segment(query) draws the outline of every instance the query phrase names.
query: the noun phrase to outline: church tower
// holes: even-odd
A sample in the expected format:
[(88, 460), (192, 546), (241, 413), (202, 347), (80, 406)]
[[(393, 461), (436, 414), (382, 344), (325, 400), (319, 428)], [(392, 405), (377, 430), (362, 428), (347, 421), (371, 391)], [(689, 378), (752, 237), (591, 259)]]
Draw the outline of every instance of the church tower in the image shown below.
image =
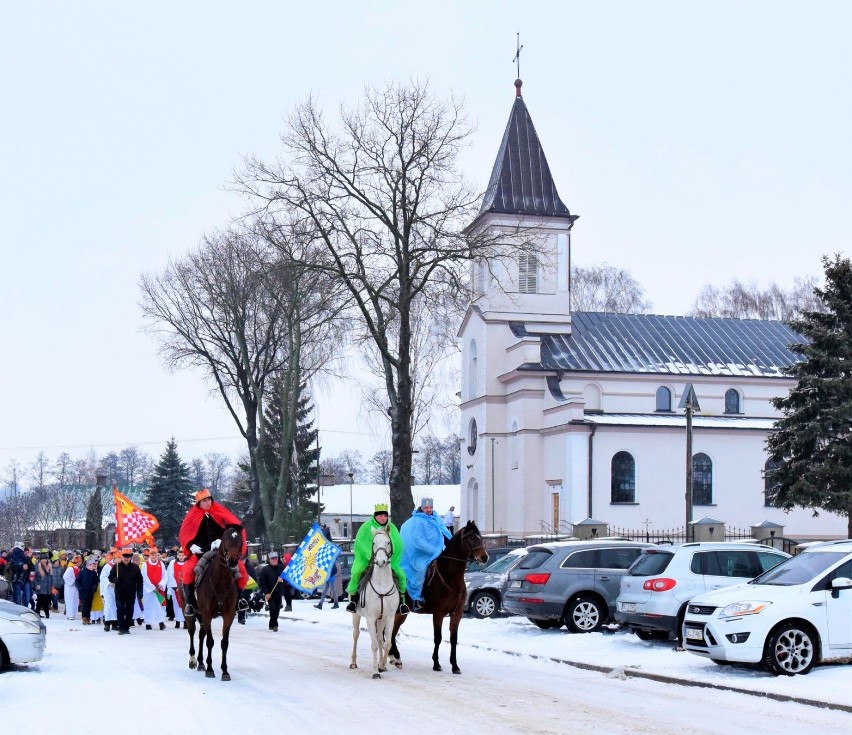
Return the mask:
[(501, 314), (510, 315), (512, 320), (541, 324), (547, 330), (556, 323), (564, 330), (570, 319), (570, 240), (572, 227), (578, 216), (572, 214), (560, 198), (535, 127), (521, 93), (522, 82), (515, 80), (516, 98), (498, 152), (478, 216), (467, 230), (485, 229), (492, 233), (504, 233), (508, 241), (522, 241), (526, 244), (512, 258), (495, 263), (478, 262), (473, 265), (473, 283), (479, 297), (475, 302), (480, 309), (496, 318)]
[(526, 524), (553, 517), (556, 527), (561, 513), (558, 503), (549, 508), (553, 489), (546, 484), (539, 432), (540, 401), (555, 402), (547, 391), (547, 373), (540, 370), (543, 334), (568, 335), (571, 331), (570, 300), (570, 233), (576, 220), (559, 195), (532, 119), (521, 93), (522, 81), (515, 81), (516, 96), (479, 212), (467, 232), (484, 232), (506, 246), (508, 257), (471, 264), (475, 295), (459, 328), (463, 364), (461, 393), (462, 519), (474, 519), (484, 533), (516, 532)]

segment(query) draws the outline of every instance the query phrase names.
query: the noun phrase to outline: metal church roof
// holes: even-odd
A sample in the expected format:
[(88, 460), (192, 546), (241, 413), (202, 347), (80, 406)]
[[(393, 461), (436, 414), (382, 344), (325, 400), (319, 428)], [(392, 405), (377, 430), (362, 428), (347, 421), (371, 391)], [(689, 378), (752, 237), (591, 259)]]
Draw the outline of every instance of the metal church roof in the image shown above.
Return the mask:
[(479, 214), (490, 212), (523, 215), (569, 217), (572, 221), (578, 218), (572, 215), (559, 196), (540, 142), (534, 126), (518, 87), (518, 92), (497, 156)]
[(786, 377), (783, 369), (805, 358), (789, 350), (789, 345), (807, 341), (783, 322), (764, 320), (575, 312), (571, 318), (572, 330), (571, 334), (541, 334), (541, 367), (549, 370), (696, 375), (722, 375), (752, 377)]

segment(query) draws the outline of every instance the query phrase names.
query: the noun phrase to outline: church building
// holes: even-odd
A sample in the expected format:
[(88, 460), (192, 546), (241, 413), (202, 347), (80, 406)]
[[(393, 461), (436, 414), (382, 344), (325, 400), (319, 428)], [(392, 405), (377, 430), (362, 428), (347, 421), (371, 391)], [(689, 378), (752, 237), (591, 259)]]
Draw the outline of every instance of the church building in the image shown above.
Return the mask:
[(597, 520), (611, 529), (662, 531), (686, 527), (687, 420), (683, 406), (687, 393), (694, 398), (691, 424), (692, 518), (723, 521), (728, 529), (766, 524), (785, 536), (812, 538), (845, 537), (846, 520), (834, 514), (803, 509), (787, 513), (765, 502), (766, 438), (779, 414), (769, 401), (795, 385), (782, 371), (799, 358), (787, 346), (803, 339), (781, 321), (579, 312), (570, 312), (571, 237), (577, 219), (560, 197), (517, 80), (515, 100), (478, 216), (470, 226), (514, 240), (535, 238), (536, 248), (520, 247), (516, 257), (499, 262), (474, 264), (472, 276), (478, 296), (469, 306), (459, 330), (463, 359), (461, 395), (462, 445), (461, 519), (474, 519), (483, 532), (517, 536), (571, 534), (579, 522)]

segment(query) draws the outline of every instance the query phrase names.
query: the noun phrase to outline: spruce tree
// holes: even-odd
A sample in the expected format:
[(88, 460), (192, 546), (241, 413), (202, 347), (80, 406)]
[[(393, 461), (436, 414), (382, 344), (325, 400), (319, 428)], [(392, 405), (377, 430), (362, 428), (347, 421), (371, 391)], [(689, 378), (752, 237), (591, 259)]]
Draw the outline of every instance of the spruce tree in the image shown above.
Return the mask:
[(147, 490), (145, 509), (157, 518), (160, 525), (157, 534), (166, 546), (177, 542), (179, 529), (186, 512), (192, 501), (192, 492), (196, 489), (191, 482), (189, 466), (179, 458), (175, 441), (173, 437), (168, 443), (164, 453), (155, 467)]
[(767, 439), (770, 461), (768, 470), (767, 497), (773, 504), (786, 510), (799, 507), (835, 512), (848, 518), (848, 537), (852, 538), (852, 266), (849, 259), (838, 256), (823, 259), (826, 281), (824, 287), (814, 290), (827, 311), (806, 311), (791, 324), (807, 341), (789, 348), (805, 358), (785, 370), (798, 381), (787, 396), (773, 399), (773, 405), (784, 414), (776, 423), (777, 431)]
[(318, 517), (319, 509), (317, 502), (310, 499), (317, 494), (318, 484), (318, 466), (320, 451), (318, 444), (318, 430), (314, 428), (314, 421), (310, 416), (313, 410), (313, 405), (309, 395), (303, 393), (299, 401), (297, 415), (297, 426), (295, 442), (295, 479), (299, 505), (303, 512), (303, 520), (310, 524), (311, 519)]

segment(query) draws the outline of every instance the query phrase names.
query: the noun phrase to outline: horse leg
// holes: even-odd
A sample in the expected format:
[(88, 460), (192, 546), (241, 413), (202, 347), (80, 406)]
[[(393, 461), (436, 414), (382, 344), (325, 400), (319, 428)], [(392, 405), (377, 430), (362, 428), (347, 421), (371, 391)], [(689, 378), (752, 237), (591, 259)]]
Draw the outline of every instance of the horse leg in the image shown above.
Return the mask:
[(450, 644), (451, 648), (450, 659), (453, 674), (462, 674), (457, 664), (456, 654), (457, 650), (458, 630), (462, 616), (463, 610), (461, 603), (453, 612), (450, 617), (449, 630), (450, 628)]
[(380, 618), (371, 619), (369, 627), (371, 642), (371, 647), (373, 659), (373, 679), (381, 679), (379, 664), (379, 648), (384, 646), (383, 640), (380, 644), (380, 636), (384, 626)]
[(206, 637), (206, 646), (207, 652), (205, 674), (206, 678), (215, 678), (215, 673), (212, 662), (212, 652), (214, 644), (212, 629), (213, 617), (205, 621)]
[(357, 669), (357, 647), (360, 631), (360, 615), (353, 613), (352, 615), (353, 629), (353, 645), (350, 664), (350, 669)]
[(187, 621), (187, 630), (190, 639), (189, 658), (189, 668), (194, 670), (196, 668), (197, 662), (195, 655), (195, 622), (194, 618), (189, 618)]
[(379, 673), (383, 673), (387, 671), (389, 653), (392, 641), (393, 629), (395, 620), (388, 614), (383, 620), (381, 634), (381, 655), (378, 668)]
[(434, 646), (432, 660), (433, 658), (433, 671), (442, 671), (439, 661), (439, 649), (442, 639), (442, 629), (443, 617), (437, 613), (433, 613), (433, 634)]
[(390, 660), (397, 669), (402, 668), (402, 663), (396, 640), (398, 631), (405, 621), (405, 616), (397, 614), (394, 618), (394, 623), (391, 638), (391, 643), (389, 653)]
[(232, 610), (230, 613), (223, 615), (223, 625), (221, 645), (221, 655), (222, 653), (221, 666), (222, 672), (221, 681), (230, 681), (231, 679), (227, 666), (227, 653), (229, 645), (229, 631), (236, 613)]

